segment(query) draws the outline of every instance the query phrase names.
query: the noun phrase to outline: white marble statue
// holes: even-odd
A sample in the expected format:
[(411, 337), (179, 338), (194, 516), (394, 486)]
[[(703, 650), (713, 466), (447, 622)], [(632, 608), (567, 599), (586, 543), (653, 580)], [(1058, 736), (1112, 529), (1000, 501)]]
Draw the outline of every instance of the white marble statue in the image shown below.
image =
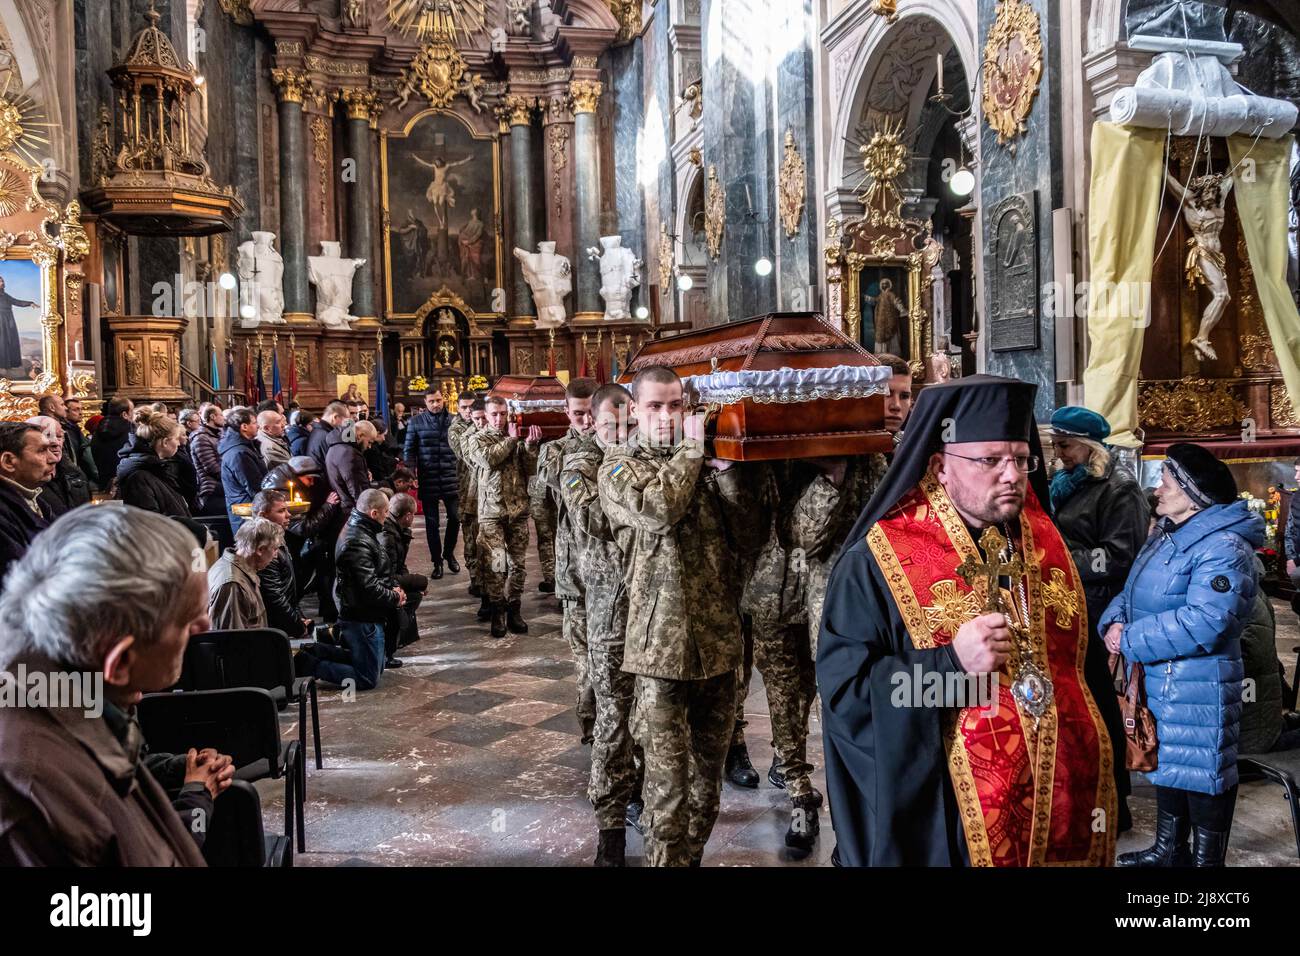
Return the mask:
[(555, 253), (556, 243), (551, 240), (538, 243), (538, 252), (532, 253), (517, 247), (513, 251), (523, 270), (524, 277), (530, 287), (538, 311), (537, 328), (559, 327), (563, 325), (567, 316), (563, 300), (572, 290), (571, 267), (568, 258)]
[(592, 247), (587, 250), (589, 260), (599, 261), (602, 281), (600, 292), (605, 302), (604, 320), (623, 320), (630, 319), (629, 305), (632, 292), (640, 283), (640, 270), (643, 264), (630, 249), (623, 248), (620, 235), (600, 237), (602, 249)]
[(241, 327), (251, 328), (263, 323), (276, 324), (284, 323), (283, 260), (273, 246), (274, 232), (254, 231), (251, 239), (239, 245), (237, 270), (240, 278), (240, 307)]
[(351, 329), (349, 310), (352, 303), (352, 284), (356, 270), (366, 263), (365, 259), (340, 258), (340, 242), (321, 241), (322, 255), (308, 258), (309, 279), (316, 287), (317, 310), (316, 317), (327, 329)]
[(1217, 359), (1217, 354), (1210, 344), (1209, 335), (1220, 320), (1231, 297), (1226, 277), (1226, 261), (1220, 238), (1226, 215), (1226, 199), (1233, 186), (1233, 177), (1209, 174), (1195, 177), (1185, 187), (1167, 172), (1166, 177), (1170, 189), (1183, 206), (1184, 218), (1192, 234), (1188, 241), (1188, 253), (1185, 263), (1185, 274), (1188, 285), (1194, 288), (1198, 283), (1205, 285), (1212, 297), (1204, 310), (1197, 334), (1189, 342), (1202, 361)]

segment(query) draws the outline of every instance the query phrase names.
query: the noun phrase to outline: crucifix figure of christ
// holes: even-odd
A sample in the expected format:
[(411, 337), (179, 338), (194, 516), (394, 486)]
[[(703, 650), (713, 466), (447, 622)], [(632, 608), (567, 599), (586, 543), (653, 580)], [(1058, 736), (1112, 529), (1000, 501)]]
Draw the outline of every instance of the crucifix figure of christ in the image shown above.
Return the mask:
[(432, 170), (432, 178), (426, 190), (426, 198), (431, 205), (438, 220), (439, 228), (445, 228), (447, 224), (446, 213), (449, 208), (454, 207), (456, 198), (455, 189), (449, 178), (450, 170), (468, 164), (474, 158), (471, 156), (449, 163), (441, 156), (435, 156), (431, 162), (424, 160), (417, 156), (412, 156), (415, 162)]
[(995, 527), (989, 526), (982, 532), (979, 542), (980, 547), (988, 557), (986, 561), (981, 562), (973, 555), (966, 557), (956, 569), (969, 586), (974, 588), (976, 580), (985, 578), (987, 589), (983, 613), (1000, 612), (1010, 615), (1002, 598), (998, 580), (1004, 576), (1009, 577), (1013, 589), (1024, 574), (1024, 564), (1019, 554), (1013, 554), (1009, 560), (1004, 561), (1001, 557), (1007, 545), (1006, 539)]
[(1226, 278), (1226, 262), (1219, 237), (1225, 221), (1226, 199), (1233, 186), (1233, 177), (1213, 174), (1191, 178), (1185, 187), (1167, 172), (1167, 182), (1172, 192), (1183, 204), (1184, 217), (1192, 235), (1189, 239), (1185, 270), (1187, 283), (1194, 288), (1199, 281), (1211, 292), (1211, 298), (1203, 312), (1197, 335), (1189, 342), (1201, 360), (1212, 360), (1218, 357), (1209, 340), (1209, 335), (1220, 320), (1231, 296)]

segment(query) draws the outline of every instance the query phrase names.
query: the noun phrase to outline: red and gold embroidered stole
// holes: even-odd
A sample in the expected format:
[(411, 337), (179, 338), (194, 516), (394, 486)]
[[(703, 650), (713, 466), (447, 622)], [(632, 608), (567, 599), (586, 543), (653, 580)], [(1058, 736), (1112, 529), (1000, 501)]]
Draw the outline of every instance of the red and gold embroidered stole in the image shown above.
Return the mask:
[[(1060, 535), (1030, 490), (1020, 520), (1029, 621), (1022, 620), (1019, 597), (1003, 592), (1015, 622), (1029, 631), (1034, 663), (1053, 680), (1055, 701), (1037, 723), (1020, 713), (1010, 692), (1014, 674), (1005, 669), (997, 675), (996, 706), (952, 709), (944, 724), (950, 777), (960, 810), (971, 863), (980, 866), (1067, 865), (1110, 865), (1114, 856), (1116, 817), (1112, 752), (1106, 730), (1083, 677), (1088, 622), (1082, 587), (1072, 559)], [(966, 557), (982, 558), (963, 521), (939, 483), (928, 473), (919, 486), (868, 531), (867, 542), (880, 567), (916, 649), (949, 645), (962, 623), (981, 614), (987, 584), (977, 579), (974, 591), (955, 570)]]

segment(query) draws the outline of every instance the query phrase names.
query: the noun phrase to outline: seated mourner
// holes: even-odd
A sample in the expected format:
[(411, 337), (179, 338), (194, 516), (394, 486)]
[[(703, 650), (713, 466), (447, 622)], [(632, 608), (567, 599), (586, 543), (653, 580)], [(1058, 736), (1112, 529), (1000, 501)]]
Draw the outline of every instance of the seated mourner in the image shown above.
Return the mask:
[(283, 532), (280, 527), (264, 518), (253, 517), (245, 521), (235, 533), (235, 548), (226, 550), (220, 559), (208, 570), (209, 612), (213, 628), (223, 630), (233, 629), (262, 628), (268, 626), (266, 608), (261, 595), (259, 573), (273, 561), (283, 543)]
[(141, 757), (144, 743), (132, 710), (143, 693), (163, 690), (177, 681), (189, 636), (208, 629), (204, 573), (194, 570), (197, 541), (183, 526), (161, 515), (125, 506), (84, 508), (54, 523), (13, 566), (0, 596), (0, 666), (11, 673), (72, 675), (71, 684), (85, 689), (78, 700), (43, 701), (38, 705), (0, 708), (0, 865), (117, 866), (202, 866), (200, 850)]

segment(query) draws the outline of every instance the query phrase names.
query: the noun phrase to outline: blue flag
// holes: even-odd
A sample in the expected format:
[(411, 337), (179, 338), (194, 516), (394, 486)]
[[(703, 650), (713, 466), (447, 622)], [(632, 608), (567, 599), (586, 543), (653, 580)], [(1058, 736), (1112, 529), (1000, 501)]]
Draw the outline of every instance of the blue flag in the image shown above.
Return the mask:
[(389, 425), (389, 414), (387, 404), (387, 394), (382, 347), (379, 347), (376, 364), (376, 395), (375, 404), (377, 417)]
[(277, 401), (281, 401), (281, 394), (282, 390), (278, 365), (278, 352), (273, 351), (272, 356), (272, 374), (271, 397)]
[(210, 372), (211, 386), (214, 391), (219, 391), (221, 387), (219, 370), (215, 345), (211, 348), (211, 370)]
[(266, 390), (263, 371), (263, 354), (259, 348), (256, 370), (256, 384), (257, 398), (258, 402), (266, 400)]

